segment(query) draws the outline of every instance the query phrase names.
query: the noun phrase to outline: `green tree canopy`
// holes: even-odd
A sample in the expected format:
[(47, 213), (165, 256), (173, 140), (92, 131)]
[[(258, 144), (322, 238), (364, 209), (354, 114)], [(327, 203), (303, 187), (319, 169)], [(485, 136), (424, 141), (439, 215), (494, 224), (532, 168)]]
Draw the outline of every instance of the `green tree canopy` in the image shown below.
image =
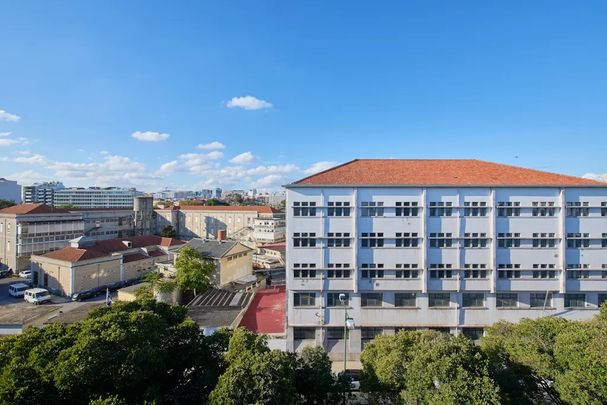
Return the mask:
[(175, 228), (171, 225), (168, 225), (162, 229), (161, 234), (162, 237), (175, 238), (176, 236), (176, 232)]
[(186, 246), (180, 249), (175, 265), (177, 271), (176, 276), (177, 287), (184, 291), (194, 291), (194, 293), (203, 291), (209, 287), (211, 283), (211, 277), (216, 267), (213, 262), (204, 260), (198, 252), (189, 246)]
[(15, 201), (10, 200), (0, 199), (0, 209), (7, 208), (16, 205)]

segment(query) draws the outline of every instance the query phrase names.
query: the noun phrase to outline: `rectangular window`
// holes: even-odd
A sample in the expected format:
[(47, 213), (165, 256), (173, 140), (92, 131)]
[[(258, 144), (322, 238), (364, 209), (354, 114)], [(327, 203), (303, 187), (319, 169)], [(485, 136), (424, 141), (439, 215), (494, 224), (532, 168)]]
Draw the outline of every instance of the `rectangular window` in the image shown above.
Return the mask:
[(344, 338), (344, 333), (346, 333), (343, 327), (330, 327), (326, 329), (326, 336), (327, 340), (333, 341), (338, 340), (343, 340)]
[(453, 247), (453, 242), (452, 233), (430, 233), (429, 240), (430, 238), (430, 247), (435, 248)]
[(473, 202), (464, 202), (464, 216), (468, 217), (473, 216), (473, 217), (482, 216), (487, 216), (487, 211), (486, 202), (479, 202), (475, 201)]
[(554, 202), (541, 202), (534, 201), (532, 204), (532, 216), (555, 216), (556, 211)]
[(384, 202), (361, 202), (361, 216), (365, 217), (369, 217), (384, 216), (384, 207), (383, 209)]
[(498, 233), (498, 247), (503, 248), (521, 247), (520, 246), (520, 233)]
[(365, 327), (361, 328), (361, 343), (363, 348), (367, 343), (371, 342), (374, 338), (383, 334), (383, 329), (381, 328)]
[(462, 331), (463, 335), (469, 338), (474, 341), (480, 340), (482, 338), (484, 334), (484, 329), (482, 328), (463, 328)]
[(372, 248), (375, 247), (383, 247), (384, 245), (384, 237), (383, 239), (384, 234), (382, 233), (362, 233), (361, 238), (361, 243), (362, 247)]
[(465, 233), (464, 240), (464, 247), (469, 248), (483, 248), (487, 247), (488, 239), (486, 233)]
[(350, 233), (342, 233), (336, 232), (338, 233), (329, 232), (327, 238), (327, 247), (350, 247)]
[(418, 216), (419, 210), (418, 203), (416, 202), (396, 202), (396, 206), (395, 213), (396, 216)]
[(484, 307), (484, 293), (462, 293), (462, 306), (466, 308), (480, 308)]
[(540, 293), (530, 293), (530, 307), (535, 308), (544, 308), (542, 307), (551, 308), (552, 306), (552, 292), (545, 293), (547, 292), (542, 292)]
[(396, 233), (395, 243), (396, 247), (418, 247), (418, 233)]
[(348, 202), (328, 202), (328, 216), (350, 216), (350, 203)]
[(315, 305), (315, 293), (311, 292), (303, 292), (301, 293), (294, 293), (294, 307), (310, 307)]
[(487, 278), (487, 272), (485, 264), (465, 264), (464, 278), (469, 279), (483, 279)]
[(327, 307), (343, 307), (344, 303), (341, 302), (339, 298), (340, 294), (344, 294), (345, 296), (345, 304), (347, 305), (349, 302), (349, 293), (345, 293), (331, 292), (332, 293), (327, 293)]
[(607, 202), (601, 202), (601, 216), (607, 216)]
[(511, 202), (498, 202), (498, 216), (503, 217), (507, 217), (520, 216), (520, 202)]
[(294, 278), (316, 278), (316, 264), (310, 263), (293, 263), (293, 274)]
[(429, 202), (430, 212), (430, 216), (435, 217), (452, 216), (453, 214), (452, 202)]
[(496, 293), (496, 308), (514, 308), (518, 307), (518, 295), (515, 293)]
[(316, 203), (314, 202), (294, 202), (293, 205), (293, 215), (296, 216), (316, 216)]
[(315, 247), (316, 245), (316, 233), (308, 233), (304, 232), (302, 233), (294, 233), (293, 236), (293, 243), (294, 247)]
[(362, 274), (362, 278), (384, 278), (384, 264), (366, 263), (365, 264), (361, 264)]
[(381, 307), (383, 304), (383, 294), (381, 293), (361, 293), (361, 307)]
[(351, 271), (350, 269), (350, 265), (346, 263), (328, 263), (327, 277), (331, 279), (336, 278), (350, 278)]
[(533, 233), (532, 242), (532, 246), (535, 248), (555, 248), (557, 240), (554, 233)]
[(430, 267), (430, 277), (436, 279), (453, 278), (454, 274), (451, 264), (430, 264), (429, 269)]
[(429, 307), (450, 307), (450, 293), (429, 293), (428, 295), (429, 303)]
[(589, 216), (589, 202), (567, 202), (566, 204), (567, 210), (566, 215), (571, 217)]
[(416, 307), (416, 293), (412, 293), (408, 292), (410, 293), (395, 293), (395, 307), (409, 307), (413, 308)]
[(607, 247), (607, 233), (602, 233), (601, 245), (603, 248)]
[(508, 279), (513, 278), (521, 278), (520, 264), (499, 264), (498, 267), (498, 278), (504, 278)]
[(396, 268), (395, 277), (398, 278), (417, 278), (419, 277), (419, 273), (418, 266), (417, 264), (396, 264)]
[(555, 264), (533, 264), (533, 273), (532, 271), (533, 278), (552, 279), (556, 278)]
[(590, 278), (589, 264), (567, 264), (567, 279), (585, 279)]
[(294, 327), (293, 330), (294, 340), (314, 340), (315, 338), (315, 332), (316, 332), (315, 328), (303, 327)]
[(586, 299), (585, 294), (565, 294), (565, 302), (564, 306), (567, 308), (584, 308), (586, 305)]
[(567, 233), (567, 248), (586, 248), (590, 247), (590, 237), (589, 233)]

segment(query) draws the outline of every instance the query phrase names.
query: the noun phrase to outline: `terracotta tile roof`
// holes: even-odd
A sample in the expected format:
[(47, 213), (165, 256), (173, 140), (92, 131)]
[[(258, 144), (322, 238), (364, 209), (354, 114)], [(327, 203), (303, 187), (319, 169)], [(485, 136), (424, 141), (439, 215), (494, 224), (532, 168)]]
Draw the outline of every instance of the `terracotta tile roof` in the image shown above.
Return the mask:
[(357, 159), (294, 182), (289, 186), (308, 185), (357, 185), (448, 186), (597, 186), (607, 187), (607, 183), (586, 179), (508, 165), (477, 160), (409, 160), (387, 159)]
[(151, 250), (153, 251), (148, 251), (148, 255), (152, 257), (158, 257), (167, 255), (168, 254), (163, 251), (159, 250)]
[(0, 214), (14, 214), (18, 215), (31, 214), (40, 214), (63, 213), (70, 213), (70, 211), (65, 209), (58, 208), (42, 203), (29, 203), (25, 204), (21, 204), (10, 207), (5, 208), (0, 210)]
[(148, 259), (151, 257), (142, 254), (140, 253), (133, 253), (135, 254), (124, 255), (123, 258), (123, 263), (127, 263), (141, 260)]
[(43, 256), (49, 258), (64, 261), (73, 262), (77, 262), (107, 256), (107, 254), (105, 253), (89, 249), (85, 249), (69, 247), (66, 247), (61, 249), (44, 254)]
[(281, 212), (271, 207), (267, 206), (213, 206), (191, 205), (186, 205), (178, 207), (180, 210), (189, 211), (189, 210), (210, 211), (244, 211), (248, 212), (269, 213), (276, 213)]
[(259, 246), (260, 248), (264, 249), (268, 249), (272, 250), (281, 251), (283, 252), (286, 251), (286, 243), (284, 242), (280, 242), (278, 243), (274, 243), (266, 244)]

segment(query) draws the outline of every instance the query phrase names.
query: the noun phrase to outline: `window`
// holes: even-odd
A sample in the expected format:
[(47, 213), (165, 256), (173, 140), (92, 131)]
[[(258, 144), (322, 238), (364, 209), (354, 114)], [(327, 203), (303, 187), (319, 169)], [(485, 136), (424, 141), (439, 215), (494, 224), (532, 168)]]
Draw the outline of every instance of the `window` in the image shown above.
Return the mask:
[(294, 327), (293, 330), (294, 340), (314, 340), (315, 338), (315, 328), (303, 327)]
[(383, 294), (381, 293), (361, 293), (361, 307), (381, 307), (383, 304)]
[(555, 248), (557, 239), (555, 237), (555, 233), (533, 233), (532, 244), (533, 248)]
[(474, 341), (481, 339), (482, 336), (483, 338), (484, 333), (484, 329), (482, 328), (463, 328), (462, 330), (462, 334), (467, 337)]
[(452, 247), (453, 245), (452, 233), (430, 233), (430, 247), (437, 248)]
[(567, 264), (567, 278), (572, 279), (586, 279), (590, 277), (589, 264)]
[(362, 247), (383, 247), (384, 245), (383, 233), (362, 233), (361, 239)]
[(477, 278), (479, 279), (483, 279), (487, 278), (487, 272), (485, 264), (465, 264), (464, 278), (469, 279), (473, 279)]
[(601, 202), (601, 216), (607, 216), (607, 202)]
[(582, 247), (586, 248), (590, 247), (590, 238), (589, 233), (567, 233), (567, 247), (570, 248), (582, 248)]
[(556, 278), (555, 264), (533, 264), (533, 273), (532, 271), (533, 278), (552, 279)]
[(293, 205), (293, 215), (296, 216), (316, 216), (316, 203), (314, 202), (294, 202)]
[(329, 263), (328, 265), (327, 278), (350, 278), (350, 265), (345, 263)]
[(346, 306), (349, 302), (349, 293), (345, 293), (331, 292), (332, 293), (327, 293), (327, 307), (342, 307), (345, 305), (340, 301), (339, 297), (340, 293), (345, 295), (345, 300)]
[(396, 233), (396, 237), (395, 242), (396, 247), (418, 247), (418, 233)]
[(607, 294), (598, 294), (598, 306), (601, 307), (606, 301), (607, 303)]
[(464, 202), (464, 216), (485, 216), (487, 215), (487, 211), (486, 202), (478, 202), (474, 201), (476, 202)]
[(383, 278), (384, 276), (384, 269), (383, 271), (384, 265), (382, 264), (377, 264), (371, 263), (373, 264), (363, 264), (361, 265), (362, 271), (362, 278)]
[(348, 202), (328, 202), (328, 216), (350, 216), (350, 203)]
[(464, 247), (469, 248), (483, 248), (487, 247), (487, 240), (486, 233), (465, 233), (464, 240)]
[(540, 202), (534, 201), (536, 202), (532, 202), (532, 216), (554, 216), (556, 211), (554, 206), (554, 202)]
[(498, 278), (521, 278), (520, 264), (499, 264), (498, 267)]
[(429, 202), (430, 212), (430, 216), (436, 217), (449, 216), (453, 216), (453, 210), (451, 202)]
[(497, 293), (496, 296), (496, 307), (499, 308), (513, 308), (518, 307), (518, 297), (516, 293)]
[(408, 292), (410, 293), (395, 293), (395, 307), (416, 307), (416, 293)]
[(498, 202), (498, 216), (505, 217), (520, 216), (520, 202)]
[(603, 248), (607, 247), (607, 233), (602, 233), (601, 244), (601, 245)]
[(418, 203), (416, 202), (396, 202), (396, 206), (395, 213), (396, 216), (418, 216), (419, 212)]
[(428, 294), (429, 302), (429, 307), (450, 307), (450, 293), (430, 293)]
[(361, 216), (368, 217), (383, 216), (384, 214), (383, 202), (362, 202), (361, 205), (362, 209), (361, 210)]
[(315, 247), (316, 245), (316, 233), (308, 233), (304, 232), (302, 233), (294, 233), (293, 236), (293, 241), (294, 247)]
[(330, 327), (326, 329), (326, 336), (327, 340), (342, 340), (344, 339), (345, 329), (341, 327)]
[(294, 278), (312, 278), (316, 277), (316, 264), (310, 263), (293, 263), (293, 274)]
[(430, 267), (430, 277), (433, 278), (437, 279), (452, 278), (453, 276), (453, 271), (451, 270), (452, 266), (451, 264), (432, 264), (428, 267)]
[(547, 292), (543, 292), (541, 293), (530, 293), (530, 307), (535, 308), (544, 308), (542, 307), (551, 308), (552, 306), (552, 292), (545, 293)]
[(350, 233), (336, 233), (330, 232), (328, 233), (327, 242), (327, 246), (330, 247), (350, 247)]
[(361, 329), (361, 343), (363, 347), (368, 343), (372, 341), (376, 336), (379, 336), (383, 334), (383, 329), (381, 328), (364, 327), (362, 328)]
[(520, 246), (520, 233), (498, 233), (498, 247), (503, 248), (521, 247)]
[(566, 202), (567, 211), (566, 215), (572, 217), (589, 216), (589, 202)]
[(311, 292), (306, 292), (302, 293), (294, 293), (294, 307), (307, 307), (314, 306), (315, 304), (315, 293)]
[(585, 294), (565, 294), (565, 302), (564, 306), (567, 308), (583, 308), (587, 305), (586, 304)]
[(468, 308), (473, 307), (480, 308), (484, 307), (484, 293), (463, 293), (462, 296), (462, 306)]
[(418, 265), (416, 264), (396, 264), (396, 268), (395, 277), (398, 278), (418, 278), (419, 274)]

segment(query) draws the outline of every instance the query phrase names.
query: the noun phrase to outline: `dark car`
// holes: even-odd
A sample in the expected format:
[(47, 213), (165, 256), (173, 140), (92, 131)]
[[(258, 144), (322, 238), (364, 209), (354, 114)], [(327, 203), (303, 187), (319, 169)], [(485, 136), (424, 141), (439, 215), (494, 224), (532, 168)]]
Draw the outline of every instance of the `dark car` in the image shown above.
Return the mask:
[(0, 269), (0, 278), (5, 278), (11, 276), (12, 272), (10, 269)]
[(89, 289), (91, 290), (86, 290), (78, 292), (72, 295), (72, 301), (83, 301), (94, 297), (100, 294), (102, 290), (98, 289)]

